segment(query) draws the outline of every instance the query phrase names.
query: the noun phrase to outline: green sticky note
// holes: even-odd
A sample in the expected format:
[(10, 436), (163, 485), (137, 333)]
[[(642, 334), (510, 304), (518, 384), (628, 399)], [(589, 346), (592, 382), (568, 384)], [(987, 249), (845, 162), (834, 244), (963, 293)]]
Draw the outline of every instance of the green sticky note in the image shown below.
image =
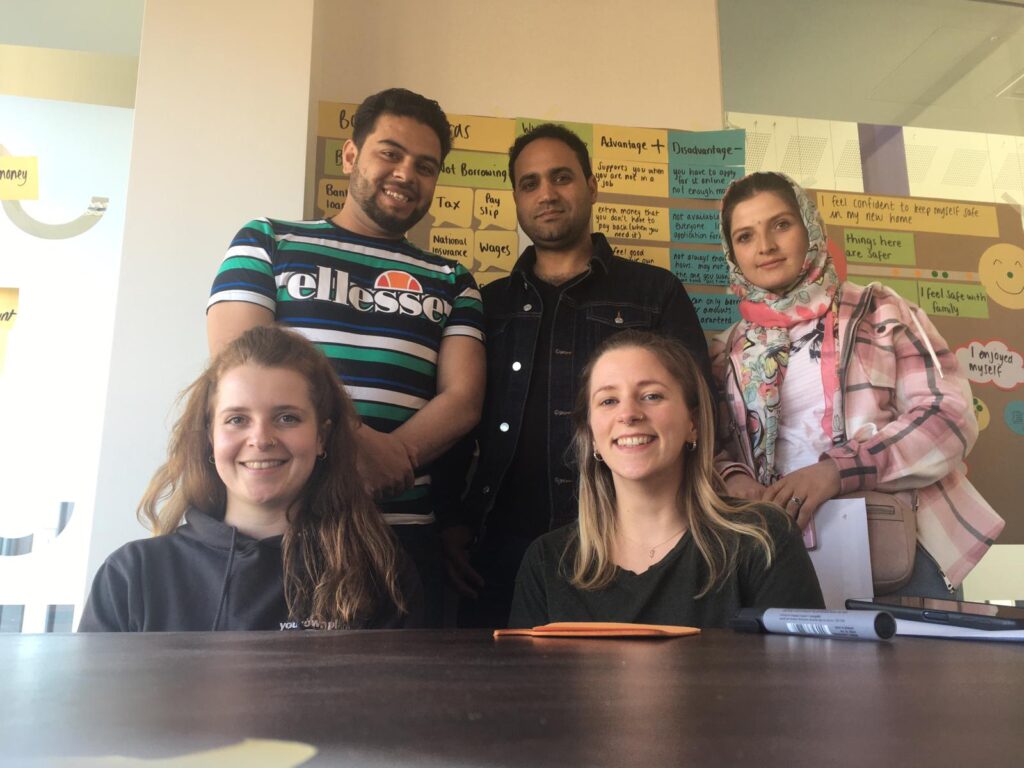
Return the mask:
[(918, 304), (928, 315), (985, 319), (989, 318), (987, 295), (984, 287), (978, 284), (943, 282), (919, 281), (918, 286)]
[(444, 161), (442, 172), (438, 181), (439, 185), (493, 189), (512, 189), (508, 177), (508, 157), (503, 154), (456, 150), (452, 150)]
[(345, 175), (343, 170), (342, 151), (345, 141), (344, 139), (326, 139), (323, 160), (323, 175), (332, 176), (341, 176)]
[(844, 249), (848, 262), (901, 266), (912, 266), (916, 264), (915, 246), (913, 232), (891, 232), (879, 230), (846, 229), (844, 233)]

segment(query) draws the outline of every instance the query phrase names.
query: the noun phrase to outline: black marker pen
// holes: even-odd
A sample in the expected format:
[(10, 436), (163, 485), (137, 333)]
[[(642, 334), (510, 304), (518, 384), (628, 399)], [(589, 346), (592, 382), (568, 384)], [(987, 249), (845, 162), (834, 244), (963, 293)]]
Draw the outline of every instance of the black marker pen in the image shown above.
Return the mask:
[(756, 633), (762, 632), (844, 639), (862, 639), (887, 640), (895, 634), (896, 626), (893, 616), (886, 611), (859, 611), (773, 608), (769, 609), (742, 608), (728, 625), (737, 631)]

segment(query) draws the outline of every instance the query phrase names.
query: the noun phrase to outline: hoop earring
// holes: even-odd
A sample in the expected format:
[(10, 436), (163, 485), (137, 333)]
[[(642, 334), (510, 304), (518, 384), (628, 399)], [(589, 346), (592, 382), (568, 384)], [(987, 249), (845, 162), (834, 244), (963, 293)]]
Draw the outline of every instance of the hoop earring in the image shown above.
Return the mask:
[(602, 463), (604, 462), (603, 457), (597, 452), (596, 447), (593, 451), (593, 457), (597, 462)]
[(215, 465), (215, 459), (213, 454), (211, 453), (208, 457), (208, 461), (211, 465)]
[(324, 449), (321, 453), (317, 454), (317, 460), (322, 461), (326, 459), (328, 454), (327, 453), (326, 449)]
[(686, 443), (686, 449), (690, 452), (695, 452), (697, 449), (697, 442), (695, 439), (694, 441)]

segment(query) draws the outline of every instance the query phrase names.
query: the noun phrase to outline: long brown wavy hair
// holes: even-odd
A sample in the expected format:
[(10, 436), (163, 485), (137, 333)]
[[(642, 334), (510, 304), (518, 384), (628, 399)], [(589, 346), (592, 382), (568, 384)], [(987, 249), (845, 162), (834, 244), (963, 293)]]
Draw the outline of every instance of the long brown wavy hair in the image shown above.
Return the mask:
[(204, 373), (178, 396), (184, 408), (170, 435), (167, 462), (156, 471), (139, 505), (136, 516), (158, 536), (174, 532), (190, 506), (216, 519), (223, 519), (227, 500), (226, 486), (207, 457), (211, 456), (211, 416), (218, 384), (227, 372), (244, 364), (295, 371), (306, 380), (327, 456), (318, 460), (301, 493), (288, 514), (289, 525), (282, 542), (284, 590), (291, 620), (309, 619), (327, 626), (356, 627), (379, 612), (382, 601), (388, 600), (404, 613), (406, 606), (398, 584), (396, 544), (389, 529), (362, 484), (356, 468), (356, 410), (325, 356), (307, 340), (276, 325), (253, 327), (231, 343), (214, 358)]
[[(572, 584), (580, 589), (595, 590), (608, 586), (616, 570), (611, 554), (616, 525), (616, 496), (612, 473), (606, 464), (595, 460), (592, 434), (589, 424), (590, 387), (594, 366), (603, 355), (614, 350), (638, 348), (652, 353), (682, 389), (685, 404), (696, 424), (697, 450), (684, 452), (680, 459), (683, 464), (683, 478), (679, 492), (679, 505), (691, 536), (707, 566), (708, 578), (697, 598), (706, 594), (735, 569), (739, 536), (749, 536), (755, 540), (770, 565), (775, 550), (759, 505), (749, 503), (733, 504), (722, 497), (724, 485), (714, 468), (714, 436), (713, 401), (708, 387), (694, 359), (681, 343), (673, 339), (642, 331), (623, 331), (608, 338), (597, 348), (582, 373), (573, 416), (575, 428), (574, 447), (579, 468), (579, 512), (577, 533), (570, 537), (562, 561), (572, 560), (568, 575)], [(754, 523), (738, 520), (736, 513), (753, 513)]]

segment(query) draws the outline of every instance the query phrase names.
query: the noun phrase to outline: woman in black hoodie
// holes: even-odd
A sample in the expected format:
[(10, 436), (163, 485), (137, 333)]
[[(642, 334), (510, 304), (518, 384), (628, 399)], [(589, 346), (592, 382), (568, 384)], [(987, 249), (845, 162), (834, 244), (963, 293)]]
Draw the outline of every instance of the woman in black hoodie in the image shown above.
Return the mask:
[(422, 591), (418, 578), (358, 479), (353, 432), (359, 423), (353, 406), (324, 355), (305, 339), (273, 325), (250, 329), (224, 349), (182, 396), (185, 410), (172, 431), (167, 462), (156, 473), (139, 506), (138, 517), (156, 536), (124, 545), (108, 558), (97, 573), (78, 631), (152, 631), (370, 628), (418, 626), (422, 619)]

